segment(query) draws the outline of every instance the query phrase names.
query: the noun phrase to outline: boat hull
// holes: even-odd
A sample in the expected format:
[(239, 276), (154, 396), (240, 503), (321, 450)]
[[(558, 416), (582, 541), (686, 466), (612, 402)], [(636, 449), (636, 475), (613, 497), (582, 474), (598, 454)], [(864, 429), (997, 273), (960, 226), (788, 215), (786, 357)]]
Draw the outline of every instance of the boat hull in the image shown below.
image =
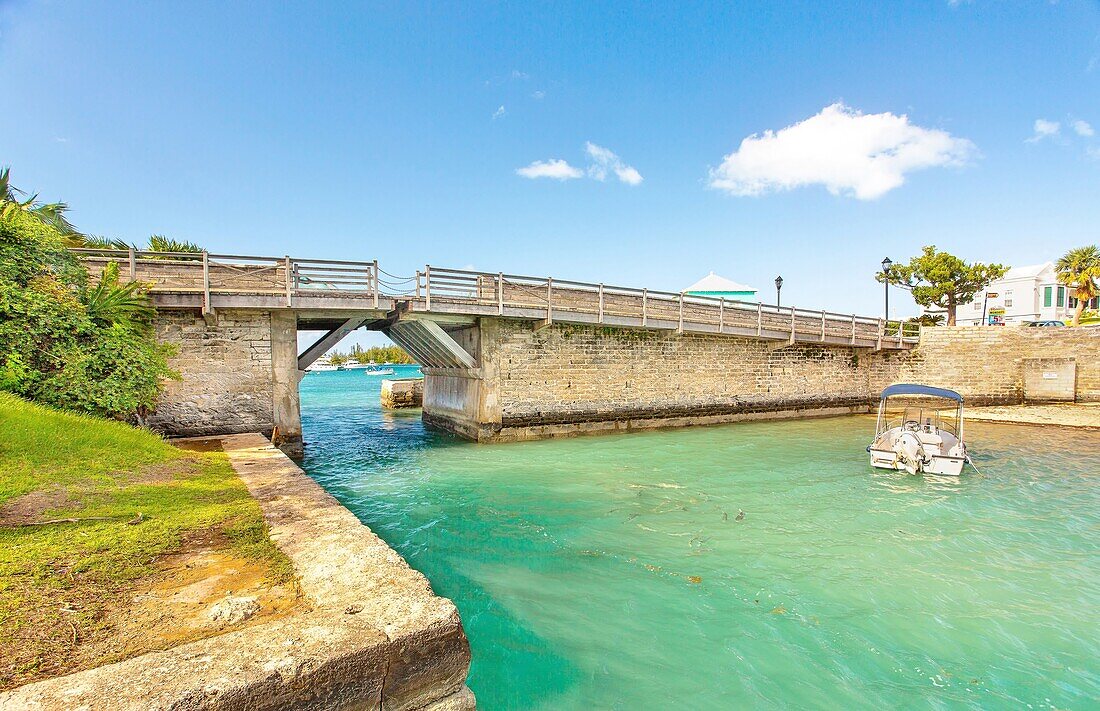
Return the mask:
[(871, 465), (875, 468), (944, 476), (960, 476), (966, 461), (965, 457), (942, 455), (931, 455), (927, 461), (920, 462), (915, 466), (911, 466), (897, 457), (895, 451), (876, 449), (871, 448), (869, 452)]

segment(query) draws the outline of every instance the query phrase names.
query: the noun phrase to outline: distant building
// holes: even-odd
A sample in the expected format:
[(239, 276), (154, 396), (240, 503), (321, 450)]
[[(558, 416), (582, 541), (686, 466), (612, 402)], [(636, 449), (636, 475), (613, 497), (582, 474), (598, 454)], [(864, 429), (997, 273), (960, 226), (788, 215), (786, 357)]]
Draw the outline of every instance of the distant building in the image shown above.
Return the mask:
[(741, 284), (717, 275), (713, 271), (685, 290), (685, 294), (698, 296), (723, 297), (733, 300), (752, 301), (757, 299), (757, 289)]
[[(966, 304), (960, 304), (956, 310), (956, 324), (961, 325), (972, 325), (1000, 323), (1007, 325), (1019, 325), (1030, 321), (1047, 320), (1071, 321), (1076, 304), (1072, 288), (1059, 284), (1053, 261), (1041, 264), (1012, 268), (1000, 279), (993, 282), (984, 290), (976, 294), (974, 300)], [(925, 313), (934, 314), (944, 314), (942, 310), (929, 310)], [(1096, 308), (1096, 299), (1092, 299), (1088, 308)]]

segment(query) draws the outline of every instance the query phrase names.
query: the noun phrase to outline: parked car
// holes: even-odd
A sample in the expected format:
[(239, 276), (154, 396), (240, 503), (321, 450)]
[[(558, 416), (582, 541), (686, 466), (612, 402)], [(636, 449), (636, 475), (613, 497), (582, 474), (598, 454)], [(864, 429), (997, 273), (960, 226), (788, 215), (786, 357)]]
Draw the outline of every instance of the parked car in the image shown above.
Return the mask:
[(1065, 327), (1066, 325), (1062, 320), (1042, 320), (1040, 321), (1033, 321), (1022, 324), (1026, 327)]

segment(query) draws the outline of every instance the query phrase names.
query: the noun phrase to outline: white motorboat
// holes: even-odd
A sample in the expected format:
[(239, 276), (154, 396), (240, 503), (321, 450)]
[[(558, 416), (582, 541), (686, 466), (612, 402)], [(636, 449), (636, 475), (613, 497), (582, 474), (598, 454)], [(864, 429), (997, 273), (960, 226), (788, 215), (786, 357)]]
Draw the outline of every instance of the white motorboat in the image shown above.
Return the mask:
[(326, 356), (322, 356), (306, 368), (306, 372), (320, 372), (335, 371), (339, 369), (338, 366), (331, 364)]
[(960, 475), (968, 457), (963, 435), (963, 400), (960, 394), (952, 390), (916, 384), (894, 384), (882, 391), (874, 441), (867, 449), (872, 467), (908, 472), (953, 476)]
[(394, 368), (384, 368), (371, 367), (364, 369), (364, 374), (373, 376), (392, 375), (395, 373)]

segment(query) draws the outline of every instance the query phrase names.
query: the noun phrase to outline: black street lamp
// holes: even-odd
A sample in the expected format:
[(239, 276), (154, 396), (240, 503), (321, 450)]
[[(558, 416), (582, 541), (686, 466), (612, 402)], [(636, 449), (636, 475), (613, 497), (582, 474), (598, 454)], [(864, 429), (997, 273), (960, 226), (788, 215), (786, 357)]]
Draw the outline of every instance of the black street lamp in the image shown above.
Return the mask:
[(776, 304), (778, 308), (780, 305), (780, 294), (781, 288), (783, 284), (783, 279), (780, 275), (775, 278), (776, 293), (777, 295), (776, 300)]
[(889, 257), (885, 257), (881, 263), (884, 279), (884, 314), (886, 323), (888, 324), (889, 318), (889, 284), (888, 279), (889, 269), (893, 262)]

